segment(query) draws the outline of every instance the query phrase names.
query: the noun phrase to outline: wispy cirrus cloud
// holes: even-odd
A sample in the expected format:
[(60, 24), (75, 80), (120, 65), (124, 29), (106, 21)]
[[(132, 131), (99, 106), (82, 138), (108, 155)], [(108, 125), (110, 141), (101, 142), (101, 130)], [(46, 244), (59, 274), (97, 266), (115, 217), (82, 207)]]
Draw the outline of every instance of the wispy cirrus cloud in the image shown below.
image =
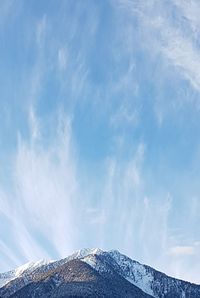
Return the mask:
[[(185, 105), (187, 99), (189, 105), (199, 90), (199, 70), (198, 19), (197, 14), (199, 6), (197, 1), (147, 1), (122, 0), (105, 2), (77, 1), (60, 1), (56, 4), (26, 7), (28, 2), (19, 2), (24, 4), (22, 12), (15, 25), (19, 32), (19, 40), (12, 49), (20, 44), (14, 64), (18, 62), (12, 88), (6, 88), (6, 93), (1, 96), (3, 111), (8, 104), (9, 123), (11, 128), (11, 138), (19, 136), (8, 163), (1, 158), (2, 169), (0, 192), (0, 202), (1, 236), (0, 251), (4, 258), (4, 268), (43, 257), (54, 258), (65, 256), (74, 249), (87, 246), (119, 249), (136, 259), (147, 263), (171, 274), (179, 276), (185, 272), (185, 277), (194, 281), (199, 272), (197, 261), (192, 268), (195, 273), (190, 272), (191, 266), (198, 257), (194, 242), (199, 236), (198, 231), (193, 232), (193, 226), (197, 226), (199, 205), (198, 186), (193, 190), (193, 181), (199, 186), (198, 165), (191, 176), (188, 175), (193, 167), (187, 160), (195, 146), (190, 139), (191, 131), (187, 131), (189, 117), (184, 118), (183, 128), (177, 129), (180, 115), (177, 108)], [(167, 121), (164, 130), (161, 124), (168, 109), (175, 112), (173, 121)], [(13, 122), (14, 108), (23, 112)], [(187, 228), (183, 210), (187, 210), (189, 218)], [(5, 162), (9, 167), (9, 182), (5, 170)], [(7, 105), (6, 98), (17, 99), (14, 107), (11, 99)], [(200, 160), (196, 156), (193, 161), (197, 166)], [(10, 135), (2, 129), (1, 136)], [(6, 70), (10, 57), (5, 56), (8, 60), (4, 66)], [(195, 254), (186, 254), (194, 249)], [(31, 9), (31, 17), (26, 16)], [(1, 115), (1, 123), (6, 120)], [(188, 188), (188, 178), (192, 186)], [(22, 20), (23, 26), (17, 27)], [(10, 43), (9, 34), (5, 34)], [(7, 77), (14, 73), (9, 71)], [(156, 121), (154, 111), (160, 125)], [(184, 132), (183, 138), (178, 137)], [(14, 29), (13, 36), (17, 36)]]
[[(72, 232), (76, 229), (73, 218), (73, 209), (77, 199), (77, 192), (75, 166), (73, 157), (71, 157), (71, 142), (70, 123), (60, 119), (55, 141), (51, 145), (49, 149), (44, 149), (40, 139), (35, 137), (40, 135), (35, 114), (32, 109), (30, 113), (31, 129), (31, 135), (30, 142), (25, 141), (21, 136), (19, 139), (18, 148), (14, 163), (12, 167), (13, 171), (13, 189), (12, 198), (9, 198), (10, 194), (5, 192), (1, 199), (1, 213), (7, 218), (6, 222), (10, 225), (9, 231), (13, 236), (15, 248), (19, 251), (21, 257), (16, 253), (15, 259), (22, 260), (36, 259), (51, 256), (52, 252), (44, 249), (45, 241), (49, 242), (58, 256), (63, 256), (72, 251), (74, 242)], [(41, 236), (40, 242), (37, 238), (36, 233), (34, 238), (34, 230), (38, 232)]]
[[(162, 224), (158, 228), (152, 219), (160, 215), (163, 219), (163, 224), (166, 225), (165, 210), (158, 203), (145, 200), (144, 183), (142, 176), (143, 166), (143, 161), (145, 157), (145, 146), (142, 142), (133, 150), (132, 157), (121, 164), (117, 157), (111, 157), (105, 160), (103, 171), (100, 176), (93, 178), (89, 174), (84, 173), (87, 182), (83, 184), (82, 171), (75, 154), (73, 140), (73, 132), (70, 119), (64, 114), (58, 117), (57, 126), (54, 131), (54, 135), (49, 145), (44, 147), (44, 137), (41, 130), (42, 124), (32, 107), (29, 114), (30, 128), (30, 139), (25, 139), (19, 135), (18, 148), (12, 167), (12, 198), (6, 190), (0, 199), (1, 212), (7, 219), (5, 224), (9, 225), (9, 232), (12, 236), (13, 246), (16, 250), (9, 257), (6, 253), (7, 262), (16, 264), (45, 257), (64, 257), (75, 249), (84, 246), (98, 246), (106, 249), (116, 247), (129, 254), (134, 249), (134, 256), (139, 258), (141, 250), (138, 245), (146, 241), (146, 247), (150, 247), (158, 244), (156, 235), (161, 234)], [(5, 238), (1, 249), (2, 254), (10, 244)], [(158, 233), (152, 237), (148, 237), (150, 227)], [(144, 248), (143, 255), (144, 259), (149, 260), (149, 255)], [(166, 231), (162, 230), (162, 235), (166, 237)], [(86, 233), (90, 235), (86, 238), (82, 237)], [(119, 237), (123, 240), (119, 246)], [(95, 193), (99, 188), (99, 194)], [(146, 208), (147, 212), (142, 212)]]
[[(200, 50), (198, 42), (198, 25), (199, 21), (197, 17), (200, 8), (198, 2), (194, 0), (189, 3), (186, 1), (169, 1), (168, 3), (164, 3), (161, 1), (149, 1), (148, 4), (140, 2), (123, 0), (119, 2), (120, 6), (128, 10), (130, 15), (131, 14), (138, 19), (141, 32), (150, 52), (150, 56), (155, 53), (160, 60), (159, 54), (161, 54), (164, 60), (164, 62), (176, 68), (183, 77), (190, 82), (193, 87), (199, 91), (200, 89), (200, 79), (199, 75), (200, 63), (199, 54)], [(184, 23), (184, 18), (189, 21)]]
[[(198, 246), (178, 244), (176, 238), (172, 239), (173, 234), (170, 229), (169, 219), (174, 200), (169, 194), (161, 195), (160, 191), (156, 196), (148, 195), (148, 184), (146, 178), (146, 171), (144, 166), (147, 150), (145, 143), (140, 143), (133, 149), (131, 157), (121, 162), (117, 153), (104, 160), (103, 170), (98, 168), (99, 175), (95, 176), (84, 171), (78, 160), (76, 153), (77, 148), (73, 139), (73, 121), (63, 113), (58, 114), (57, 123), (53, 134), (53, 138), (46, 143), (42, 128), (43, 124), (32, 107), (29, 114), (30, 128), (30, 139), (19, 138), (17, 152), (12, 165), (12, 195), (1, 187), (0, 207), (1, 213), (1, 220), (8, 226), (6, 232), (12, 236), (12, 246), (14, 250), (10, 249), (10, 242), (6, 235), (2, 235), (2, 244), (0, 250), (6, 261), (4, 266), (14, 266), (29, 260), (36, 260), (42, 258), (54, 258), (63, 257), (80, 247), (98, 246), (104, 249), (111, 249), (115, 247), (134, 258), (146, 263), (175, 276), (180, 277), (187, 266), (185, 257), (197, 256)], [(189, 269), (184, 278), (195, 280), (194, 276)]]

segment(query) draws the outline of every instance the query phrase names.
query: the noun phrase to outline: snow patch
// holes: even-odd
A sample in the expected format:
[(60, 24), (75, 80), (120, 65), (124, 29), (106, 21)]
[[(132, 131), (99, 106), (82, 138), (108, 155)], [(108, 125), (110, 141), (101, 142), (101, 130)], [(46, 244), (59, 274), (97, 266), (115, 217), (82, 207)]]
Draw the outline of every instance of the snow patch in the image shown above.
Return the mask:
[(47, 265), (53, 262), (54, 261), (44, 259), (34, 262), (28, 262), (21, 266), (20, 266), (14, 270), (9, 271), (4, 273), (0, 273), (0, 288), (2, 287), (11, 281), (19, 277), (25, 276), (27, 273), (31, 273), (32, 272), (36, 269), (44, 265)]
[(108, 252), (111, 257), (115, 260), (122, 270), (125, 278), (130, 282), (141, 289), (143, 291), (148, 294), (153, 296), (154, 294), (152, 288), (152, 283), (154, 279), (151, 273), (152, 272), (148, 272), (144, 265), (141, 264), (129, 258), (115, 250), (113, 252), (113, 250)]

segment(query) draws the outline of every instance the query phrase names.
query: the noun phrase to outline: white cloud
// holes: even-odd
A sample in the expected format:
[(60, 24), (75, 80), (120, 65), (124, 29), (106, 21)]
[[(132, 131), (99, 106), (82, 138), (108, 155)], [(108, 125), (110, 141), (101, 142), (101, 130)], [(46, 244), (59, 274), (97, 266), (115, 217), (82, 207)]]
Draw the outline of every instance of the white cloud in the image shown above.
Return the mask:
[(14, 5), (16, 1), (15, 0), (11, 0), (5, 1), (7, 0), (2, 0), (0, 3), (0, 29), (4, 27), (2, 26), (6, 23), (4, 22), (10, 21), (10, 19), (14, 12), (15, 13), (16, 13), (16, 9), (18, 12), (20, 5), (20, 0), (17, 7)]
[(184, 18), (185, 18), (189, 21), (188, 24), (191, 28), (195, 37), (197, 37), (199, 33), (199, 29), (200, 19), (199, 21), (200, 8), (199, 1), (194, 0), (190, 1), (184, 0), (174, 0), (174, 3), (178, 8), (182, 14)]
[[(62, 124), (61, 122), (55, 143), (52, 144), (49, 150), (44, 149), (40, 146), (35, 146), (34, 143), (31, 147), (23, 142), (19, 145), (15, 171), (16, 179), (16, 185), (20, 202), (26, 213), (32, 217), (32, 224), (40, 229), (49, 240), (50, 238), (61, 255), (65, 255), (65, 251), (70, 249), (72, 244), (71, 233), (71, 228), (73, 224), (72, 213), (73, 215), (72, 207), (76, 192), (76, 173), (74, 161), (71, 155), (70, 123)], [(67, 230), (66, 234), (62, 230)]]
[(200, 247), (200, 241), (196, 241), (198, 240), (191, 242), (191, 244), (189, 245), (175, 245), (169, 248), (168, 254), (172, 256), (177, 257), (187, 255), (194, 255), (198, 256)]
[(29, 122), (30, 126), (31, 138), (33, 141), (39, 138), (40, 134), (40, 132), (38, 120), (35, 115), (35, 112), (33, 106), (31, 106), (29, 110)]
[(58, 51), (58, 64), (61, 71), (62, 69), (62, 71), (66, 69), (67, 65), (67, 53), (65, 49), (64, 48), (60, 48)]
[[(103, 173), (94, 178), (84, 172), (88, 182), (81, 188), (82, 174), (74, 152), (73, 141), (73, 136), (70, 119), (61, 114), (56, 127), (54, 137), (48, 146), (44, 145), (36, 113), (32, 111), (31, 139), (27, 141), (21, 137), (19, 140), (18, 149), (13, 169), (13, 199), (8, 193), (1, 191), (0, 202), (0, 209), (2, 214), (7, 217), (10, 226), (8, 231), (14, 242), (11, 249), (10, 243), (3, 239), (0, 243), (0, 251), (5, 257), (7, 261), (7, 266), (11, 267), (29, 260), (34, 260), (42, 258), (52, 258), (52, 253), (48, 246), (48, 242), (57, 252), (57, 257), (64, 257), (75, 249), (86, 246), (98, 246), (104, 249), (116, 248), (141, 261), (158, 267), (164, 271), (169, 272), (169, 268), (166, 264), (166, 252), (169, 251), (168, 255), (176, 257), (180, 255), (192, 255), (192, 246), (177, 246), (168, 244), (170, 237), (168, 223), (168, 217), (172, 204), (172, 200), (170, 196), (155, 198), (146, 195), (146, 183), (143, 168), (146, 149), (144, 143), (139, 143), (133, 152), (132, 157), (123, 162), (114, 156), (107, 160)], [(45, 243), (37, 238), (38, 233), (44, 238)], [(183, 269), (177, 265), (177, 274)], [(199, 250), (197, 242), (194, 250)], [(39, 133), (40, 138), (33, 138)], [(33, 133), (37, 126), (37, 134)], [(172, 270), (171, 271), (174, 275), (176, 272)]]
[(169, 251), (169, 254), (173, 256), (189, 255), (193, 255), (195, 252), (195, 250), (193, 246), (173, 246), (175, 247), (171, 247)]
[[(58, 256), (65, 256), (74, 249), (73, 245), (76, 237), (76, 221), (73, 216), (76, 209), (77, 217), (79, 212), (76, 207), (77, 193), (75, 157), (73, 155), (70, 127), (70, 121), (65, 121), (61, 116), (56, 136), (49, 149), (43, 147), (41, 140), (36, 142), (35, 135), (39, 133), (38, 131), (36, 115), (32, 112), (31, 117), (33, 124), (30, 142), (25, 141), (22, 137), (19, 140), (18, 150), (13, 169), (13, 194), (14, 198), (10, 199), (8, 193), (2, 194), (0, 198), (0, 212), (5, 215), (10, 223), (9, 232), (13, 234), (14, 244), (17, 249), (26, 260), (36, 259), (45, 257), (50, 258), (50, 253), (36, 238), (33, 231), (37, 230), (54, 248), (58, 252)], [(19, 257), (13, 252), (11, 255), (13, 260)], [(5, 243), (5, 246), (10, 245)]]
[[(158, 64), (162, 63), (167, 68), (172, 66), (172, 71), (176, 70), (182, 77), (188, 80), (195, 89), (199, 90), (200, 82), (199, 71), (200, 67), (199, 48), (195, 42), (198, 35), (198, 19), (194, 12), (198, 10), (198, 1), (194, 7), (180, 1), (175, 1), (179, 15), (183, 14), (189, 21), (192, 29), (191, 35), (187, 33), (168, 18), (163, 1), (119, 1), (121, 8), (127, 8), (128, 14), (136, 16), (140, 25), (132, 28), (132, 21), (121, 34), (116, 27), (117, 37), (113, 36), (115, 48), (111, 54), (117, 70), (111, 67), (115, 72), (112, 80), (106, 83), (102, 93), (98, 85), (94, 87), (90, 81), (90, 67), (87, 56), (88, 50), (85, 40), (81, 41), (77, 14), (68, 20), (63, 33), (57, 36), (58, 29), (54, 30), (50, 17), (45, 16), (36, 23), (34, 41), (37, 45), (36, 62), (30, 78), (30, 84), (24, 83), (28, 88), (31, 106), (28, 110), (28, 120), (30, 128), (30, 139), (26, 140), (20, 136), (13, 170), (13, 194), (0, 190), (0, 211), (10, 223), (10, 234), (14, 233), (14, 246), (7, 241), (0, 243), (0, 250), (4, 255), (7, 249), (8, 264), (44, 257), (50, 257), (51, 253), (48, 244), (42, 244), (46, 241), (52, 245), (58, 256), (65, 256), (74, 249), (90, 245), (105, 248), (118, 248), (134, 258), (139, 258), (144, 262), (167, 269), (166, 255), (169, 250), (177, 257), (181, 250), (191, 252), (193, 246), (177, 246), (167, 240), (171, 237), (168, 222), (172, 202), (168, 194), (159, 194), (155, 197), (147, 192), (151, 189), (146, 180), (144, 165), (146, 150), (142, 141), (135, 149), (127, 148), (133, 151), (132, 156), (113, 155), (106, 159), (106, 166), (101, 160), (101, 166), (95, 165), (96, 176), (88, 174), (89, 162), (84, 171), (74, 154), (73, 137), (70, 120), (64, 120), (65, 116), (61, 116), (57, 128), (53, 129), (56, 120), (47, 127), (42, 127), (42, 119), (38, 119), (35, 106), (40, 100), (40, 91), (51, 78), (56, 80), (56, 93), (67, 102), (67, 107), (78, 98), (82, 99), (79, 105), (82, 109), (84, 97), (93, 104), (99, 101), (94, 112), (99, 116), (99, 109), (102, 109), (102, 114), (106, 112), (111, 124), (116, 127), (127, 124), (135, 127), (140, 121), (140, 103), (134, 102), (140, 90), (137, 81), (137, 72), (134, 55), (137, 45), (131, 35), (138, 29), (137, 36), (144, 49), (148, 50), (149, 60), (153, 56), (159, 59)], [(91, 39), (95, 34), (99, 20), (96, 10), (82, 31), (89, 33)], [(46, 140), (42, 134), (43, 129), (47, 132), (51, 131), (53, 138)], [(119, 135), (117, 140), (121, 148), (125, 146), (123, 136)], [(159, 119), (161, 124), (163, 119), (162, 111), (159, 110)], [(82, 180), (86, 178), (87, 182), (82, 188)], [(66, 21), (66, 15), (62, 13), (62, 21)], [(38, 233), (44, 240), (37, 239)], [(50, 77), (49, 74), (56, 73), (55, 77)], [(141, 105), (146, 103), (140, 97)], [(18, 250), (24, 258), (18, 257)], [(81, 112), (87, 111), (88, 104)], [(124, 67), (117, 67), (121, 62)], [(192, 213), (196, 215), (195, 206)], [(80, 47), (76, 52), (77, 43)], [(61, 36), (67, 36), (64, 41)], [(119, 100), (115, 101), (120, 93)], [(197, 206), (198, 197), (195, 201)]]
[(103, 220), (100, 227), (97, 223), (96, 228), (102, 239), (102, 247), (109, 247), (116, 244), (118, 249), (139, 260), (153, 265), (163, 263), (165, 253), (168, 247), (169, 232), (168, 227), (168, 219), (172, 202), (170, 195), (160, 198), (153, 198), (147, 197), (145, 191), (146, 183), (143, 169), (143, 165), (145, 158), (145, 145), (141, 143), (134, 152), (131, 158), (124, 162), (118, 162), (118, 157), (108, 160), (105, 181), (102, 191), (101, 200), (101, 205), (97, 208), (98, 212), (91, 214), (95, 217), (97, 213)]
[[(167, 4), (159, 0), (153, 0), (146, 2), (139, 2), (132, 0), (122, 0), (118, 2), (120, 8), (127, 9), (127, 13), (130, 14), (139, 21), (140, 31), (142, 39), (143, 47), (149, 50), (150, 56), (155, 55), (160, 59), (159, 55), (161, 55), (165, 62), (164, 63), (173, 67), (175, 67), (181, 77), (189, 81), (192, 87), (199, 92), (200, 90), (200, 48), (198, 43), (199, 37), (199, 26), (198, 11), (200, 11), (200, 4), (196, 1), (180, 1), (178, 0), (174, 2), (169, 1)], [(184, 23), (184, 18), (187, 19), (187, 23)], [(173, 10), (174, 17), (171, 15)]]
[[(19, 265), (19, 260), (16, 256), (12, 249), (2, 241), (0, 239), (0, 251), (2, 256), (2, 254), (6, 257), (4, 261), (4, 265), (1, 266), (6, 268), (8, 266), (8, 262), (11, 269), (12, 266), (16, 266)], [(3, 261), (3, 258), (2, 259)]]
[(45, 37), (46, 30), (47, 24), (47, 19), (46, 15), (43, 15), (42, 19), (39, 21), (38, 21), (36, 29), (36, 41), (38, 45), (38, 46), (40, 49), (43, 45)]
[[(15, 219), (13, 221), (15, 229), (14, 232), (14, 238), (16, 242), (17, 249), (18, 249), (25, 260), (27, 262), (31, 260), (35, 260), (36, 261), (42, 258), (46, 258), (49, 259), (51, 258), (50, 254), (48, 254), (47, 250), (38, 242), (35, 240), (31, 232), (32, 226), (28, 227), (27, 219), (26, 216), (34, 216), (34, 214), (30, 214), (30, 210), (25, 209), (24, 215), (24, 219), (22, 219), (22, 220), (15, 215)], [(28, 211), (29, 215), (25, 213)], [(36, 208), (33, 205), (32, 208)], [(11, 257), (13, 254), (12, 252)], [(16, 260), (16, 255), (15, 258)], [(19, 264), (19, 259), (18, 262)]]
[(180, 244), (169, 247), (169, 249), (165, 257), (166, 259), (166, 266), (168, 274), (177, 278), (183, 279), (186, 280), (199, 284), (199, 266), (198, 266), (200, 258), (199, 253), (200, 246), (198, 241), (192, 242), (190, 241), (190, 245), (186, 245)]
[(7, 201), (7, 197), (6, 194), (3, 193), (3, 191), (0, 191), (0, 213), (1, 213), (7, 216), (8, 214), (9, 216), (10, 212), (9, 206)]
[(115, 127), (123, 126), (127, 124), (133, 126), (133, 127), (137, 125), (139, 116), (139, 114), (137, 110), (132, 108), (127, 107), (126, 104), (121, 104), (121, 105), (117, 111), (117, 112), (112, 115), (110, 121), (112, 126), (113, 125)]

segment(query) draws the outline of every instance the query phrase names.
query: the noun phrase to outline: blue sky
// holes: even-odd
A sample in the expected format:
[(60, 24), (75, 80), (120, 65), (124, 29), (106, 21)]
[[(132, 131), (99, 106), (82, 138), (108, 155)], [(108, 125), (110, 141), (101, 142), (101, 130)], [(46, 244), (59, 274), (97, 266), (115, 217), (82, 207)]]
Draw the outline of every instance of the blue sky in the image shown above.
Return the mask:
[(199, 1), (173, 0), (164, 1), (158, 0), (141, 1), (131, 0), (86, 0), (44, 1), (2, 0), (0, 4), (0, 142), (0, 242), (1, 272), (31, 260), (46, 258), (54, 259), (64, 257), (75, 250), (86, 247), (99, 247), (103, 249), (117, 249), (133, 258), (174, 276), (199, 283), (200, 239), (199, 221), (200, 207), (200, 82)]

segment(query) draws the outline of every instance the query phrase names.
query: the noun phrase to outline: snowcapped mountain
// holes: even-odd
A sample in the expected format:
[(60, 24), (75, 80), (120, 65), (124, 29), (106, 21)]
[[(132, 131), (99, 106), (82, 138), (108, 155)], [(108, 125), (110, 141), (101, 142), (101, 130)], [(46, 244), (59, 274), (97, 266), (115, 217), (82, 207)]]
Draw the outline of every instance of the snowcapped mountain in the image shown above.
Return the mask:
[(190, 297), (200, 297), (200, 285), (197, 285), (184, 281), (170, 277), (146, 265), (141, 264), (138, 262), (131, 259), (126, 256), (115, 250), (114, 251), (102, 252), (99, 256), (95, 255), (88, 255), (82, 259), (89, 264), (99, 272), (103, 275), (108, 270), (107, 265), (112, 265), (115, 271), (122, 276), (127, 280), (139, 288), (144, 292), (152, 296), (157, 298), (162, 297), (185, 298)]
[(197, 285), (170, 277), (150, 267), (133, 260), (115, 250), (106, 252), (96, 248), (94, 249), (88, 249), (80, 250), (65, 258), (57, 261), (51, 261), (43, 260), (36, 262), (30, 262), (12, 271), (0, 274), (0, 297), (132, 297), (179, 298), (200, 298), (200, 285)]
[(0, 288), (2, 287), (10, 281), (27, 274), (32, 272), (38, 268), (39, 268), (42, 266), (46, 266), (54, 261), (49, 261), (45, 259), (43, 259), (36, 262), (29, 262), (15, 269), (4, 273), (0, 273)]

